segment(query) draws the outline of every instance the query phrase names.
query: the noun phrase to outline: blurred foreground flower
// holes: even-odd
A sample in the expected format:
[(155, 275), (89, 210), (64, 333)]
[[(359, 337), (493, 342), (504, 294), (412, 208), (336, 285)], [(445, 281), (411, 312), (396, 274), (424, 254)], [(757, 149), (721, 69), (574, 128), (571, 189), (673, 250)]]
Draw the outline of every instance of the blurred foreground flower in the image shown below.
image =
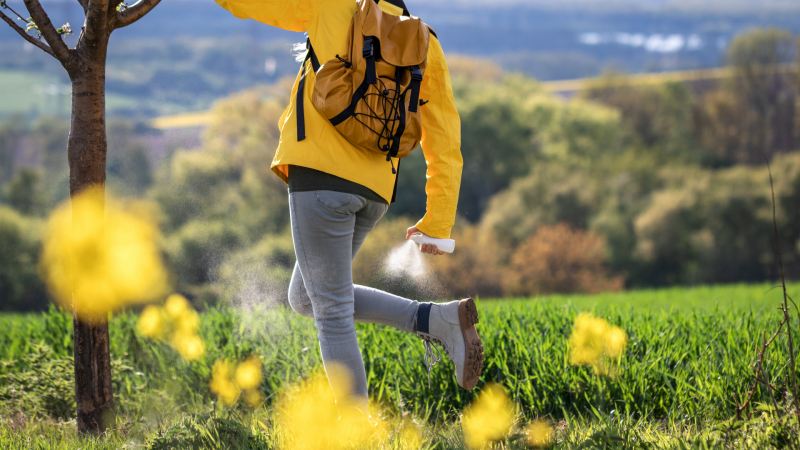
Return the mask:
[(232, 380), (233, 373), (234, 369), (233, 364), (227, 361), (221, 360), (215, 363), (212, 369), (212, 378), (210, 384), (210, 388), (213, 393), (217, 394), (220, 400), (226, 405), (230, 406), (235, 402), (239, 395), (240, 391)]
[(198, 314), (184, 297), (178, 294), (172, 294), (167, 299), (164, 307), (148, 306), (141, 314), (137, 324), (137, 329), (140, 334), (146, 337), (157, 340), (168, 340), (171, 346), (185, 359), (189, 361), (197, 360), (205, 354), (206, 348), (204, 341), (197, 334), (200, 324)]
[(509, 432), (514, 422), (515, 410), (514, 404), (510, 401), (501, 385), (494, 383), (490, 383), (485, 386), (474, 401), (465, 409), (462, 421), (465, 443), (470, 448), (477, 449), (486, 448), (490, 442), (503, 439)]
[(76, 311), (81, 319), (89, 321), (105, 321), (108, 313), (131, 304), (149, 302), (163, 295), (167, 288), (167, 277), (156, 242), (159, 236), (157, 226), (143, 214), (133, 212), (110, 199), (106, 201), (103, 189), (94, 187), (87, 189), (59, 207), (49, 219), (40, 264), (40, 271), (53, 297), (64, 307)]
[[(570, 363), (574, 365), (590, 365), (597, 374), (615, 377), (616, 373), (615, 367), (619, 362), (628, 341), (627, 333), (619, 327), (610, 325), (606, 320), (596, 317), (589, 313), (580, 313), (575, 320), (573, 331), (569, 339), (570, 347)], [(604, 358), (614, 361), (615, 365), (608, 365)]]
[[(342, 367), (329, 368), (330, 385), (324, 372), (318, 372), (308, 379), (292, 386), (283, 393), (277, 404), (278, 421), (285, 434), (285, 440), (283, 448), (304, 450), (341, 449), (357, 447), (374, 448), (378, 447), (378, 443), (388, 435), (385, 424), (381, 421), (373, 422), (363, 413), (356, 408), (344, 406), (339, 408), (333, 396), (331, 386), (350, 387), (351, 383), (347, 371)], [(342, 400), (339, 405), (347, 405), (348, 401)]]
[(547, 422), (540, 420), (536, 420), (525, 427), (525, 433), (528, 446), (536, 448), (544, 447), (548, 447), (555, 443), (555, 433), (552, 427)]
[(402, 424), (399, 430), (399, 448), (403, 450), (417, 450), (421, 448), (423, 443), (423, 438), (419, 428), (412, 420), (406, 419)]
[(234, 368), (233, 363), (223, 360), (217, 361), (212, 368), (212, 378), (209, 385), (211, 391), (217, 395), (222, 403), (228, 406), (233, 405), (239, 397), (240, 393), (244, 392), (243, 399), (252, 406), (258, 406), (264, 399), (259, 389), (262, 379), (262, 366), (260, 358), (252, 356)]

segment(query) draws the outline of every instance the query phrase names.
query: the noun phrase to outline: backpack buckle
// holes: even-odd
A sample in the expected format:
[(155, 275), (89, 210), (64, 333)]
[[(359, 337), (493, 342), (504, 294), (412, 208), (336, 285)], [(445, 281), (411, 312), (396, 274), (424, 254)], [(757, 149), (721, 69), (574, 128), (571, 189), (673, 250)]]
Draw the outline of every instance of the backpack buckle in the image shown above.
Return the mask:
[(374, 53), (373, 38), (371, 37), (367, 37), (364, 41), (364, 45), (362, 53), (363, 58), (374, 58)]
[(411, 69), (411, 76), (412, 80), (421, 81), (423, 80), (423, 75), (419, 67), (415, 67)]

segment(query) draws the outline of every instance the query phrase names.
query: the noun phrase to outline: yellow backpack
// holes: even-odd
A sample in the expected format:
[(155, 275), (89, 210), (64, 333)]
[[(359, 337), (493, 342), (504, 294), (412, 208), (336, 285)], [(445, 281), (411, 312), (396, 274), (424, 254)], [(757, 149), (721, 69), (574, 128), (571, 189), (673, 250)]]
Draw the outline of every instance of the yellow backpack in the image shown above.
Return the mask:
[[(357, 11), (352, 20), (347, 41), (348, 53), (326, 62), (321, 67), (309, 40), (297, 93), (298, 142), (305, 138), (303, 94), (307, 61), (311, 61), (316, 77), (312, 98), (313, 105), (350, 142), (356, 147), (385, 154), (388, 162), (392, 157), (404, 158), (419, 144), (422, 133), (420, 107), (426, 103), (418, 97), (426, 66), (429, 40), (432, 30), (418, 18), (409, 15), (404, 7), (404, 16), (395, 16), (382, 11), (374, 0), (357, 0)], [(392, 173), (396, 172), (392, 162)]]

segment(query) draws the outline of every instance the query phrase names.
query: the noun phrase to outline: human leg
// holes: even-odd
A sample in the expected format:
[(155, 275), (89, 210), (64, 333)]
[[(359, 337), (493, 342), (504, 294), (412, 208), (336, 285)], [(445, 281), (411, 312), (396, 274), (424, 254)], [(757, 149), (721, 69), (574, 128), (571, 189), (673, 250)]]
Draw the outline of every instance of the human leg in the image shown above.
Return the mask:
[[(360, 285), (354, 285), (354, 320), (358, 323), (374, 323), (390, 326), (405, 331), (416, 332), (416, 316), (419, 302), (405, 298), (376, 289)], [(354, 258), (361, 247), (365, 239), (386, 211), (386, 205), (368, 200), (367, 203), (361, 210), (357, 211), (352, 242), (352, 257)], [(307, 317), (313, 317), (313, 310), (312, 303), (303, 283), (302, 272), (297, 263), (293, 272), (289, 290), (289, 302), (294, 311)]]
[[(289, 199), (293, 238), (299, 273), (311, 304), (318, 335), (323, 362), (330, 377), (333, 365), (337, 364), (345, 367), (351, 378), (351, 392), (336, 391), (338, 385), (332, 384), (334, 395), (340, 401), (347, 399), (365, 410), (368, 401), (365, 371), (356, 336), (353, 318), (354, 310), (354, 293), (351, 264), (352, 258), (352, 240), (356, 217), (355, 212), (362, 208), (366, 202), (363, 198), (350, 194), (328, 191), (290, 192)], [(295, 298), (292, 307), (307, 312)], [(298, 278), (293, 276), (296, 293)]]

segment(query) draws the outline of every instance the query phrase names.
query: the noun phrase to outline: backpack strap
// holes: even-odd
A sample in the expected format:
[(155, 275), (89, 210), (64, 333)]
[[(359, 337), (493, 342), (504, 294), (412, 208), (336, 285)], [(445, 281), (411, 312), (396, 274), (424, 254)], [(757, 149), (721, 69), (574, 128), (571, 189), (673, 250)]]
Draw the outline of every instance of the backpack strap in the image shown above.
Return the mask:
[(297, 140), (301, 141), (305, 139), (304, 102), (304, 95), (307, 67), (306, 63), (310, 60), (312, 64), (312, 68), (315, 73), (319, 71), (320, 65), (309, 39), (307, 39), (306, 46), (307, 49), (305, 57), (301, 67), (301, 74), (296, 95), (297, 136)]
[(362, 55), (367, 64), (365, 76), (365, 82), (368, 84), (373, 84), (377, 83), (377, 76), (375, 62), (375, 44), (374, 46), (375, 37), (369, 36), (364, 38), (364, 44), (362, 52)]
[(421, 83), (423, 79), (423, 75), (419, 66), (410, 66), (411, 76), (411, 81), (409, 87), (411, 91), (410, 99), (409, 104), (409, 112), (416, 113), (419, 101), (419, 95), (420, 91)]
[[(391, 158), (397, 156), (399, 149), (401, 138), (405, 130), (406, 124), (406, 112), (404, 100), (405, 98), (405, 91), (398, 98), (397, 105), (399, 116), (399, 122), (397, 130), (393, 135), (393, 139), (391, 148), (389, 152), (387, 152), (387, 161), (391, 162)], [(396, 67), (396, 80), (399, 80), (401, 75), (401, 67)], [(395, 170), (393, 166), (393, 174)]]

